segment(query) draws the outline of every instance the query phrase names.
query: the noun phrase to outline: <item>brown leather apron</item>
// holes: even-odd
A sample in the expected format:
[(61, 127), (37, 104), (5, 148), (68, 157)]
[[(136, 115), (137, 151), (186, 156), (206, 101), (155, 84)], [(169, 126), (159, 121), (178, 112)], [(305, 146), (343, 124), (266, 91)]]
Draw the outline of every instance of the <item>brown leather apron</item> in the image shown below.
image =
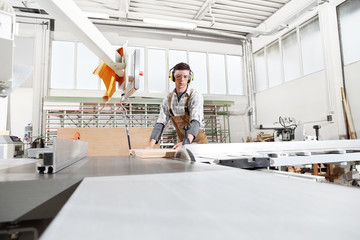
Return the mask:
[[(174, 115), (171, 109), (171, 104), (173, 95), (172, 94), (169, 98), (169, 106), (170, 116), (176, 129), (177, 135), (177, 140), (178, 142), (182, 142), (184, 138), (184, 130), (181, 128), (186, 125), (190, 126), (190, 117), (188, 109), (188, 103), (190, 99), (193, 89), (191, 89), (190, 94), (185, 104), (185, 115), (181, 116), (174, 116)], [(208, 143), (207, 137), (206, 137), (204, 129), (199, 129), (199, 131), (196, 137), (193, 141), (199, 144), (203, 144)]]

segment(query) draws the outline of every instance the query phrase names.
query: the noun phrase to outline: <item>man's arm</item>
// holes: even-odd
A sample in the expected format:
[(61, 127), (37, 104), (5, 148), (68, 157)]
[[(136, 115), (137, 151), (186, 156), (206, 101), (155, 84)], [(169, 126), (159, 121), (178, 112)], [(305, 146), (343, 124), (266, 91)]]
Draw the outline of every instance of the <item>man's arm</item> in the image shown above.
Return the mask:
[(145, 148), (148, 149), (154, 148), (152, 147), (156, 144), (157, 144), (163, 131), (164, 127), (165, 126), (161, 123), (156, 123), (154, 128), (150, 137), (150, 140), (148, 144)]
[(163, 101), (162, 105), (161, 106), (160, 113), (153, 130), (151, 135), (149, 143), (145, 147), (145, 149), (149, 149), (153, 148), (154, 145), (157, 144), (160, 138), (162, 133), (165, 126), (169, 120), (170, 119), (168, 103), (169, 99), (169, 94)]

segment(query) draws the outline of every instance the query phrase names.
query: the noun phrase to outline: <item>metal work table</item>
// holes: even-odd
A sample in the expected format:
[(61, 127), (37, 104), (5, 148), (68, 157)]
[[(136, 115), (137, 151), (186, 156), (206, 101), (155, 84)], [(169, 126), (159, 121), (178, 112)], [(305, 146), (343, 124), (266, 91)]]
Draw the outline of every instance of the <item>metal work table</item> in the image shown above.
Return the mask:
[[(87, 177), (115, 176), (128, 175), (166, 173), (197, 171), (205, 171), (219, 169), (224, 169), (224, 167), (217, 166), (217, 167), (197, 163), (191, 164), (180, 161), (161, 158), (151, 159), (143, 159), (131, 156), (119, 156), (115, 157), (91, 157), (85, 158), (79, 161), (55, 174), (37, 174), (34, 161), (29, 159), (27, 160), (31, 163), (26, 164), (24, 159), (13, 159), (14, 162), (20, 161), (23, 165), (13, 164), (14, 167), (0, 169), (0, 222), (8, 222), (28, 220), (48, 218), (53, 218), (83, 179)], [(7, 165), (10, 160), (6, 160)]]
[(41, 240), (74, 239), (210, 239), (353, 239), (360, 239), (360, 233), (357, 221), (360, 211), (357, 205), (360, 194), (359, 189), (327, 184), (295, 180), (255, 171), (228, 168), (224, 171), (212, 171), (109, 177), (85, 178), (78, 188), (42, 236)]
[(131, 239), (317, 239), (360, 239), (357, 221), (360, 211), (357, 207), (360, 189), (329, 184), (291, 179), (264, 172), (252, 171), (214, 165), (159, 158), (155, 159), (142, 159), (135, 157), (93, 157), (84, 159), (53, 175), (40, 175), (35, 173), (34, 163), (0, 170), (0, 200), (1, 222), (19, 220), (36, 219), (56, 216), (41, 237), (42, 240), (71, 239), (103, 239), (108, 238)]

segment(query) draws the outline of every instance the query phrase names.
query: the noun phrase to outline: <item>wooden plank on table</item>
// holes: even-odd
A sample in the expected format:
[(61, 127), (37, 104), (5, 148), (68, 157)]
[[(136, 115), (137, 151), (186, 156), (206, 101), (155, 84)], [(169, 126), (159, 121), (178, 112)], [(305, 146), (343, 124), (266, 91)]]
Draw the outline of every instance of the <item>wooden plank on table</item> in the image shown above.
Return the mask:
[[(73, 138), (77, 131), (80, 133), (80, 140), (88, 142), (88, 156), (110, 156), (129, 155), (129, 150), (127, 138), (126, 129), (124, 128), (59, 128), (57, 131), (57, 137), (70, 139)], [(153, 128), (129, 128), (129, 132), (131, 144), (131, 148), (144, 148), (148, 142)], [(159, 143), (154, 147), (159, 149)]]
[(176, 150), (172, 149), (132, 149), (132, 154), (139, 157), (144, 158), (153, 158), (160, 157), (173, 158), (176, 152)]

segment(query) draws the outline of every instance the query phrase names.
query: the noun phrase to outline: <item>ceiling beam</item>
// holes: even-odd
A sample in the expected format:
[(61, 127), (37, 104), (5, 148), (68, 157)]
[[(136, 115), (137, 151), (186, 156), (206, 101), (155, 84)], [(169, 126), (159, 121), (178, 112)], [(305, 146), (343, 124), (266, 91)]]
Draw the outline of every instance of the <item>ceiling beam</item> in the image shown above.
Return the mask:
[(202, 20), (204, 16), (208, 13), (212, 6), (215, 2), (215, 0), (206, 0), (197, 13), (194, 18), (194, 19), (198, 20)]
[(260, 31), (270, 32), (282, 25), (286, 25), (290, 23), (290, 22), (293, 18), (298, 17), (307, 11), (316, 6), (317, 6), (317, 0), (291, 0), (285, 5), (281, 8), (275, 13), (257, 27), (257, 30)]

